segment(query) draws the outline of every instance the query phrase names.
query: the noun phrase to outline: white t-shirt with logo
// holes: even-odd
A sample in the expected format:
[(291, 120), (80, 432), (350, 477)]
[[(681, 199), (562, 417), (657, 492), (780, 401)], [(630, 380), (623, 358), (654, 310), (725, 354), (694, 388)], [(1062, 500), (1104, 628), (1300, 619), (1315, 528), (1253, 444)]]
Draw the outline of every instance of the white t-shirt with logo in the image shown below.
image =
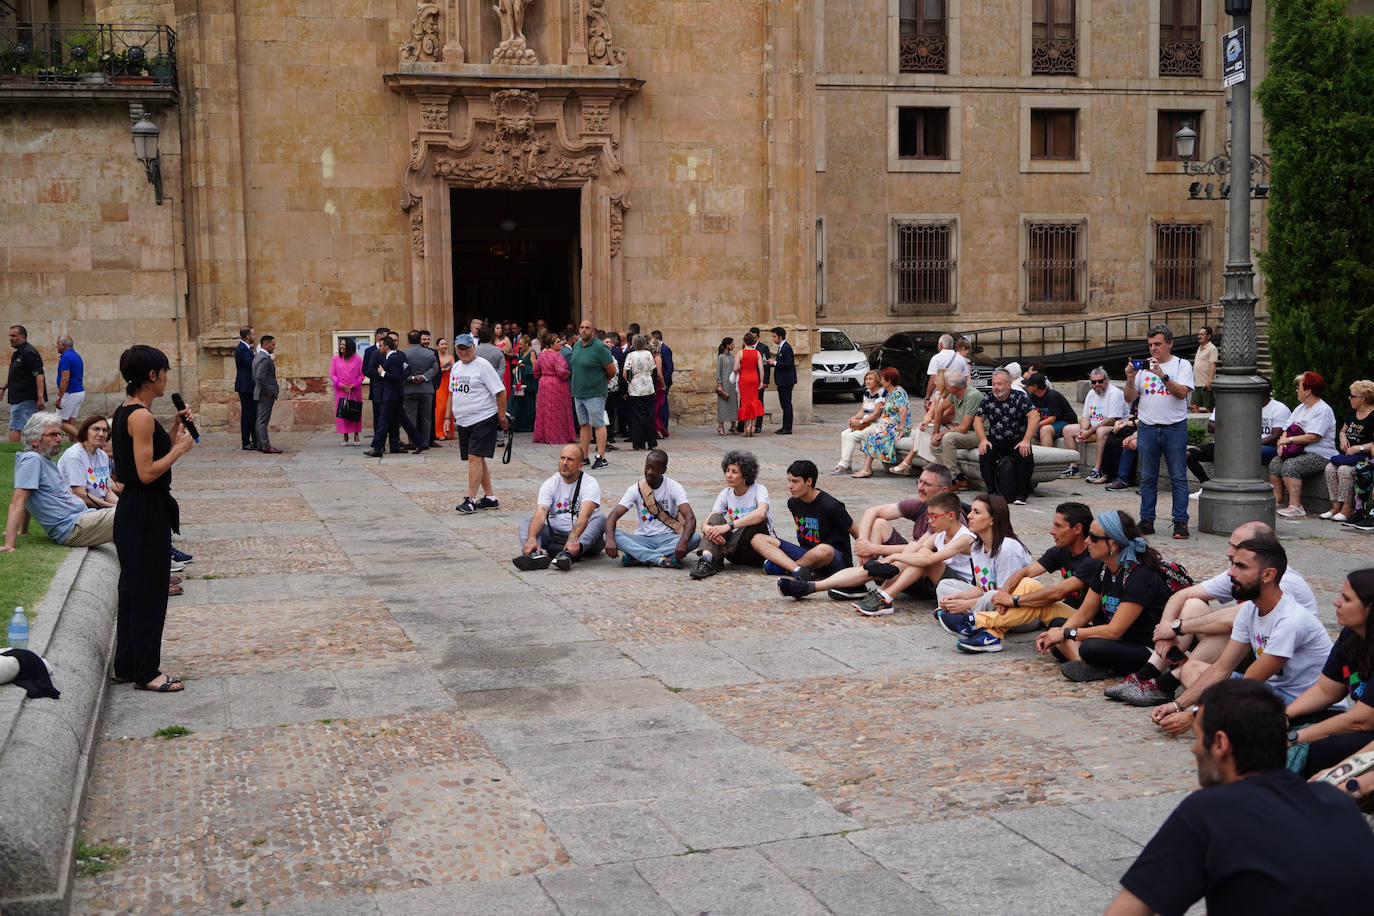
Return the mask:
[(1026, 547), (1019, 540), (1012, 538), (1005, 538), (996, 557), (990, 557), (981, 539), (976, 539), (970, 550), (972, 570), (972, 584), (987, 592), (997, 591), (1017, 571), (1030, 565), (1033, 561)]
[[(1137, 371), (1134, 381), (1134, 386), (1139, 394), (1138, 416), (1141, 423), (1149, 425), (1169, 425), (1186, 420), (1188, 412), (1187, 398), (1178, 398), (1169, 393), (1159, 375), (1147, 369)], [(1161, 372), (1169, 376), (1171, 380), (1191, 390), (1194, 384), (1191, 364), (1180, 357), (1175, 356), (1160, 365)]]
[(1087, 428), (1095, 429), (1107, 418), (1123, 418), (1129, 415), (1129, 409), (1126, 404), (1123, 392), (1109, 383), (1103, 394), (1092, 388), (1084, 398), (1082, 419), (1086, 422)]
[(57, 462), (57, 467), (67, 485), (71, 487), (84, 487), (90, 495), (97, 499), (104, 500), (108, 498), (111, 478), (111, 465), (109, 457), (100, 449), (96, 449), (93, 454), (87, 452), (80, 443), (75, 443), (65, 450)]
[[(770, 504), (768, 491), (764, 485), (756, 483), (749, 486), (743, 495), (738, 495), (732, 487), (727, 487), (718, 495), (712, 509), (712, 514), (719, 513), (729, 522), (736, 522), (762, 505)], [(771, 535), (773, 531), (770, 517), (766, 517), (767, 530)]]
[[(972, 563), (968, 553), (964, 552), (953, 556), (945, 561), (946, 567), (954, 572), (966, 582), (972, 582)], [(939, 552), (950, 541), (956, 540), (962, 536), (967, 536), (977, 543), (979, 539), (965, 526), (961, 525), (955, 533), (947, 539), (944, 532), (937, 532), (934, 537), (934, 552)]]
[(1266, 681), (1270, 686), (1296, 696), (1300, 694), (1317, 681), (1331, 651), (1333, 643), (1323, 624), (1286, 593), (1270, 613), (1261, 617), (1253, 602), (1247, 601), (1240, 605), (1230, 639), (1249, 645), (1258, 658), (1268, 654), (1287, 659), (1282, 668)]
[(1271, 398), (1263, 407), (1261, 414), (1260, 434), (1261, 438), (1268, 436), (1275, 430), (1285, 430), (1290, 421), (1291, 411), (1286, 405), (1279, 401)]
[(581, 478), (581, 488), (577, 496), (577, 505), (573, 504), (574, 493), (577, 489), (577, 479), (568, 484), (559, 474), (554, 474), (541, 485), (537, 498), (537, 505), (548, 506), (548, 525), (553, 531), (565, 534), (570, 533), (580, 510), (580, 504), (591, 501), (599, 508), (602, 492), (599, 483), (590, 474), (583, 472)]
[[(639, 481), (628, 488), (619, 504), (637, 515), (638, 522), (634, 534), (648, 536), (675, 533), (669, 527), (647, 511), (640, 495)], [(673, 517), (680, 517), (678, 506), (690, 503), (684, 489), (675, 480), (665, 476), (659, 487), (652, 491), (653, 498), (663, 514)]]
[(456, 425), (468, 427), (494, 416), (497, 411), (497, 395), (505, 390), (504, 384), (488, 360), (480, 358), (475, 358), (469, 362), (456, 361), (450, 371), (449, 388), (451, 395), (451, 407)]

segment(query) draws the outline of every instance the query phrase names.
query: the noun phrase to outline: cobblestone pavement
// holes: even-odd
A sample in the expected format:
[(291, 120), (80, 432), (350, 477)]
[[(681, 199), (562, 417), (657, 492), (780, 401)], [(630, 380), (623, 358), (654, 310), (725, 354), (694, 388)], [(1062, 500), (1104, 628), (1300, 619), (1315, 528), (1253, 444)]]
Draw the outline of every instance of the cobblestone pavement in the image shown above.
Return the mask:
[[(179, 546), (197, 556), (168, 615), (163, 667), (188, 679), (185, 693), (160, 696), (112, 686), (81, 831), (87, 842), (127, 847), (131, 854), (106, 875), (78, 880), (74, 910), (81, 913), (747, 913), (1088, 913), (1103, 909), (1121, 873), (1196, 777), (1186, 743), (1159, 735), (1142, 712), (1104, 701), (1100, 685), (1071, 685), (1033, 651), (1031, 635), (1013, 636), (1005, 653), (969, 657), (929, 618), (931, 603), (903, 600), (893, 617), (869, 620), (826, 598), (779, 599), (772, 578), (739, 569), (696, 583), (685, 572), (625, 568), (602, 557), (571, 571), (517, 572), (515, 528), (559, 450), (519, 437), (513, 462), (494, 470), (502, 509), (467, 517), (452, 512), (466, 478), (456, 447), (371, 461), (329, 435), (279, 434), (282, 457), (242, 453), (228, 433), (210, 435), (173, 475), (187, 525)], [(773, 520), (789, 538), (784, 467), (798, 456), (833, 465), (838, 423), (853, 407), (833, 403), (794, 437), (718, 438), (712, 428), (679, 428), (663, 445), (700, 515), (720, 490), (719, 455), (731, 446), (755, 450), (774, 498)], [(1327, 609), (1347, 570), (1369, 562), (1374, 541), (1315, 520), (1282, 523), (1281, 533)], [(1138, 497), (1058, 480), (1013, 516), (1033, 552), (1044, 548), (1054, 504), (1069, 497), (1136, 512)], [(853, 512), (913, 492), (912, 480), (879, 474), (870, 480), (821, 479)], [(1223, 568), (1221, 538), (1201, 536), (1161, 548), (1200, 576)], [(642, 456), (622, 449), (598, 476), (611, 503), (641, 474)], [(153, 734), (172, 725), (191, 733), (169, 741)]]

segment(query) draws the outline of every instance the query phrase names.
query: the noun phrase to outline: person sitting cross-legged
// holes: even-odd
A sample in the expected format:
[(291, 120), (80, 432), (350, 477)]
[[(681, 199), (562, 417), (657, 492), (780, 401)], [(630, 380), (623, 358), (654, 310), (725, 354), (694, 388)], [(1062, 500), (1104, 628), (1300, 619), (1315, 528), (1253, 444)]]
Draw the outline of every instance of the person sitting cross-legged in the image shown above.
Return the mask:
[[(700, 543), (696, 519), (684, 489), (678, 482), (666, 476), (669, 455), (661, 449), (655, 448), (646, 453), (643, 478), (629, 487), (619, 503), (608, 516), (605, 527), (605, 555), (612, 559), (617, 557), (621, 548), (625, 550), (624, 566), (642, 565), (674, 569), (681, 568), (683, 558)], [(634, 533), (616, 536), (616, 523), (629, 511), (636, 513), (637, 524)]]
[(801, 580), (821, 580), (849, 566), (852, 561), (850, 538), (859, 532), (842, 502), (816, 487), (818, 470), (813, 461), (798, 458), (787, 469), (789, 497), (787, 507), (794, 520), (799, 543), (793, 544), (768, 533), (755, 534), (750, 542), (754, 551), (764, 558), (764, 572), (774, 576), (789, 576)]
[[(512, 561), (521, 570), (545, 569), (552, 565), (563, 571), (570, 570), (574, 561), (598, 555), (604, 547), (605, 518), (600, 511), (601, 487), (594, 477), (582, 469), (582, 454), (579, 445), (569, 444), (562, 448), (558, 462), (558, 471), (541, 485), (533, 518), (522, 521), (519, 529), (523, 552)], [(556, 551), (555, 556), (550, 557), (549, 551)]]
[[(1110, 378), (1105, 367), (1097, 367), (1089, 373), (1090, 390), (1084, 398), (1082, 416), (1079, 421), (1066, 426), (1063, 431), (1065, 447), (1076, 448), (1081, 443), (1097, 443), (1097, 461), (1085, 481), (1089, 483), (1106, 483), (1105, 478), (1101, 471), (1103, 452), (1107, 433), (1111, 432), (1116, 421), (1128, 417), (1129, 411), (1122, 392), (1110, 383)], [(1079, 465), (1075, 462), (1061, 473), (1060, 478), (1071, 478), (1079, 476)]]
[(690, 575), (694, 579), (705, 579), (722, 569), (727, 559), (737, 565), (760, 567), (765, 560), (750, 545), (756, 534), (771, 534), (769, 495), (766, 487), (756, 481), (759, 467), (757, 458), (750, 452), (732, 449), (720, 461), (727, 485), (718, 496), (701, 533), (705, 542), (699, 552), (699, 558)]
[[(1151, 710), (1152, 721), (1170, 734), (1181, 734), (1192, 726), (1188, 709), (1208, 686), (1231, 677), (1244, 677), (1264, 684), (1287, 705), (1317, 681), (1330, 654), (1333, 643), (1323, 624), (1282, 590), (1281, 580), (1287, 564), (1286, 552), (1274, 535), (1259, 535), (1238, 544), (1229, 570), (1234, 598), (1244, 603), (1238, 609), (1229, 642), (1216, 660), (1208, 664), (1189, 659), (1177, 669), (1177, 678), (1188, 688), (1174, 701)], [(1256, 657), (1242, 675), (1237, 672), (1251, 650)]]
[[(1089, 507), (1079, 502), (1065, 502), (1056, 507), (1051, 533), (1054, 545), (1039, 558), (1008, 574), (1002, 573), (995, 577), (996, 588), (989, 590), (942, 597), (936, 619), (946, 631), (960, 638), (955, 648), (967, 652), (1000, 651), (1006, 631), (1028, 625), (1039, 625), (1070, 617), (1080, 608), (1091, 582), (1096, 580), (1101, 564), (1089, 552), (1088, 533), (1093, 519)], [(1035, 578), (1052, 572), (1060, 577), (1051, 585), (1044, 586)], [(992, 564), (995, 570), (1000, 559), (1004, 570), (1015, 551), (1003, 559), (999, 553)], [(977, 534), (980, 527), (970, 516), (970, 530)]]
[[(956, 611), (962, 616), (970, 615), (976, 608), (991, 609), (991, 596), (999, 590), (999, 583), (1005, 582), (1016, 572), (1030, 565), (1031, 559), (1029, 552), (1014, 532), (1007, 503), (1000, 495), (990, 494), (976, 497), (969, 513), (967, 527), (976, 537), (970, 549), (973, 578), (971, 586), (954, 579), (944, 579), (937, 584), (937, 598), (939, 605), (945, 612)], [(963, 651), (976, 652), (1001, 651), (1001, 639), (984, 632), (979, 634), (968, 633), (969, 646), (959, 646)], [(1023, 593), (1041, 588), (1035, 579), (1023, 579), (1020, 588)], [(948, 632), (963, 636), (940, 619), (941, 610), (937, 610), (935, 617)]]
[(882, 583), (864, 599), (851, 606), (864, 616), (887, 616), (894, 612), (894, 599), (920, 580), (938, 583), (945, 578), (958, 578), (965, 586), (972, 582), (972, 567), (968, 552), (978, 537), (961, 523), (961, 503), (952, 491), (933, 495), (927, 502), (927, 514), (932, 531), (901, 552), (887, 555), (883, 560), (870, 561), (864, 568)]

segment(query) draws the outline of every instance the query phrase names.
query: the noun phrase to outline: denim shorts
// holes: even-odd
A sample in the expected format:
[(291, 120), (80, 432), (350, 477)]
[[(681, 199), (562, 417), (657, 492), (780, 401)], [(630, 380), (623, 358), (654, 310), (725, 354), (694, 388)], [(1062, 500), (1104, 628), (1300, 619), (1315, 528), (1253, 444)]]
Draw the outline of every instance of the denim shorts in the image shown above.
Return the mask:
[(606, 426), (605, 396), (573, 399), (577, 425), (589, 425), (594, 428), (600, 428)]
[(8, 425), (8, 429), (21, 431), (29, 419), (37, 410), (36, 399), (11, 404)]

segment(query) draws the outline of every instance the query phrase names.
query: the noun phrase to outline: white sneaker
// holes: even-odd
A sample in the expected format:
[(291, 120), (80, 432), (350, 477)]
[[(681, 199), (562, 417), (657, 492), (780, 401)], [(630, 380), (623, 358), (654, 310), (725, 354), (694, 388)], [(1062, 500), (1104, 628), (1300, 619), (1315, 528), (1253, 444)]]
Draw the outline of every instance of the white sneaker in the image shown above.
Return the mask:
[(1203, 492), (1203, 488), (1199, 488), (1199, 489), (1191, 493), (1188, 498), (1191, 500), (1198, 500)]
[(170, 561), (170, 572), (174, 573), (182, 571), (185, 569), (186, 565), (187, 564), (175, 561)]

